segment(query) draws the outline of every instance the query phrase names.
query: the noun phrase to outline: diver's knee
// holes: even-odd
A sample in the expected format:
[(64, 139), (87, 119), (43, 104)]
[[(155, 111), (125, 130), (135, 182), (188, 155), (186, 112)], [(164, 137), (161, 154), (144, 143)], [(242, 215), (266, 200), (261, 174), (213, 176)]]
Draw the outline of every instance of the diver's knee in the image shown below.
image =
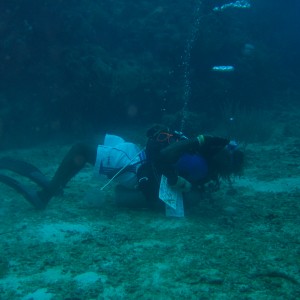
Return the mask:
[[(95, 160), (94, 156), (95, 156), (94, 152), (92, 155), (90, 152), (91, 152), (91, 146), (88, 144), (83, 142), (79, 142), (72, 146), (72, 147), (70, 151), (72, 154), (74, 163), (79, 167), (80, 167), (84, 166), (87, 162), (91, 163)], [(96, 150), (94, 151), (96, 154)]]

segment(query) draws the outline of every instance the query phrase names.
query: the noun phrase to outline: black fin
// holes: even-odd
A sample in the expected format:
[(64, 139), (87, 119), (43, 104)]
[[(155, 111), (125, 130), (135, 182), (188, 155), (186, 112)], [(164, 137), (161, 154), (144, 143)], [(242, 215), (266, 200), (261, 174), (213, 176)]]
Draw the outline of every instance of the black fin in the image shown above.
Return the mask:
[(6, 169), (17, 173), (30, 179), (41, 187), (45, 188), (49, 187), (49, 181), (45, 175), (37, 168), (33, 165), (23, 161), (14, 159), (7, 157), (5, 157), (0, 159), (0, 169)]
[(29, 187), (22, 184), (16, 180), (6, 175), (2, 174), (0, 174), (0, 182), (2, 182), (11, 187), (23, 196), (29, 202), (36, 208), (39, 209), (44, 209), (48, 203), (44, 203), (38, 196), (37, 192)]

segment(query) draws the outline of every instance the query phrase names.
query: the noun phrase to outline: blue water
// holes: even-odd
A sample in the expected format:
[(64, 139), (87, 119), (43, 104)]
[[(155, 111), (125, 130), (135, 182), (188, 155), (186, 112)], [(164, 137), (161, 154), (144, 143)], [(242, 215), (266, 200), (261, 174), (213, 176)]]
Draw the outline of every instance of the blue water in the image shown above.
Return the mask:
[[(141, 124), (161, 121), (164, 115), (173, 115), (183, 111), (203, 114), (210, 126), (219, 119), (224, 103), (238, 103), (247, 108), (272, 110), (278, 99), (287, 93), (295, 94), (299, 88), (299, 55), (300, 43), (297, 37), (300, 29), (298, 14), (300, 4), (296, 1), (246, 1), (251, 8), (239, 8), (228, 6), (238, 1), (117, 1), (100, 0), (96, 1), (73, 0), (67, 1), (1, 1), (1, 38), (0, 59), (1, 115), (1, 132), (3, 147), (17, 146), (11, 135), (17, 136), (19, 144), (26, 145), (63, 134), (81, 136), (117, 124)], [(212, 66), (234, 66), (235, 72), (212, 72)], [(228, 5), (226, 9), (215, 11), (219, 8)]]

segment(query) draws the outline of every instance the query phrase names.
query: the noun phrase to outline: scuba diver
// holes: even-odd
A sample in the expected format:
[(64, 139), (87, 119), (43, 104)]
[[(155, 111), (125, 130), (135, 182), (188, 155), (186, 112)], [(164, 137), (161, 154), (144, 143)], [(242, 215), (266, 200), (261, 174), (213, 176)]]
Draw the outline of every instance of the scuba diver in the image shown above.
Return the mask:
[[(168, 186), (173, 187), (182, 192), (187, 193), (192, 189), (202, 191), (207, 183), (213, 182), (219, 187), (221, 178), (228, 180), (233, 176), (239, 176), (242, 174), (244, 165), (244, 154), (238, 147), (237, 143), (224, 138), (206, 135), (201, 134), (194, 138), (187, 138), (183, 133), (171, 130), (165, 126), (161, 125), (155, 125), (147, 131), (147, 135), (148, 139), (146, 147), (146, 153), (147, 161), (138, 169), (139, 187), (150, 204), (159, 203), (163, 203), (159, 200), (161, 176), (165, 176)], [(143, 173), (146, 173), (144, 178)]]
[(45, 209), (51, 198), (61, 194), (67, 184), (87, 163), (94, 165), (95, 174), (106, 175), (110, 180), (102, 189), (106, 187), (113, 179), (116, 184), (116, 188), (121, 194), (125, 191), (142, 191), (148, 207), (153, 208), (162, 203), (159, 198), (159, 193), (162, 177), (166, 178), (167, 185), (171, 188), (184, 193), (189, 192), (191, 188), (203, 187), (207, 182), (214, 181), (218, 183), (221, 178), (229, 178), (233, 175), (240, 175), (243, 169), (244, 161), (244, 154), (238, 147), (236, 143), (224, 138), (205, 135), (199, 135), (194, 138), (188, 138), (180, 132), (174, 131), (163, 125), (155, 125), (146, 132), (148, 140), (145, 149), (140, 149), (137, 145), (125, 141), (120, 137), (112, 135), (106, 135), (103, 145), (97, 145), (90, 143), (78, 143), (71, 147), (59, 166), (51, 181), (36, 167), (26, 162), (6, 157), (0, 159), (0, 169), (11, 171), (28, 178), (39, 186), (38, 190), (27, 186), (4, 172), (0, 172), (0, 182), (8, 185), (18, 192), (37, 209)]

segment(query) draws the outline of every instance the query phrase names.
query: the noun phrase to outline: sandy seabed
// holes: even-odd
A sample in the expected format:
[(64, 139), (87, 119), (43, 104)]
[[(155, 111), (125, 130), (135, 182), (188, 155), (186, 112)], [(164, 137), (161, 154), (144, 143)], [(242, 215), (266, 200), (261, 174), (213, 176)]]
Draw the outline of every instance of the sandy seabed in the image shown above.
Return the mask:
[[(0, 229), (0, 299), (48, 300), (73, 299), (242, 299), (300, 299), (300, 161), (300, 140), (290, 138), (280, 145), (251, 145), (247, 147), (248, 164), (244, 176), (231, 185), (224, 183), (219, 191), (199, 197), (199, 203), (191, 209), (186, 209), (186, 217), (181, 219), (167, 218), (163, 213), (146, 210), (123, 209), (116, 207), (112, 188), (103, 196), (98, 190), (104, 182), (97, 182), (92, 179), (93, 169), (87, 167), (70, 182), (63, 196), (54, 198), (45, 211), (36, 211), (20, 196), (11, 189), (1, 184)], [(52, 176), (68, 147), (52, 146), (8, 152), (2, 154), (23, 159), (37, 166), (48, 176)], [(97, 204), (97, 197), (104, 197), (101, 201)]]

